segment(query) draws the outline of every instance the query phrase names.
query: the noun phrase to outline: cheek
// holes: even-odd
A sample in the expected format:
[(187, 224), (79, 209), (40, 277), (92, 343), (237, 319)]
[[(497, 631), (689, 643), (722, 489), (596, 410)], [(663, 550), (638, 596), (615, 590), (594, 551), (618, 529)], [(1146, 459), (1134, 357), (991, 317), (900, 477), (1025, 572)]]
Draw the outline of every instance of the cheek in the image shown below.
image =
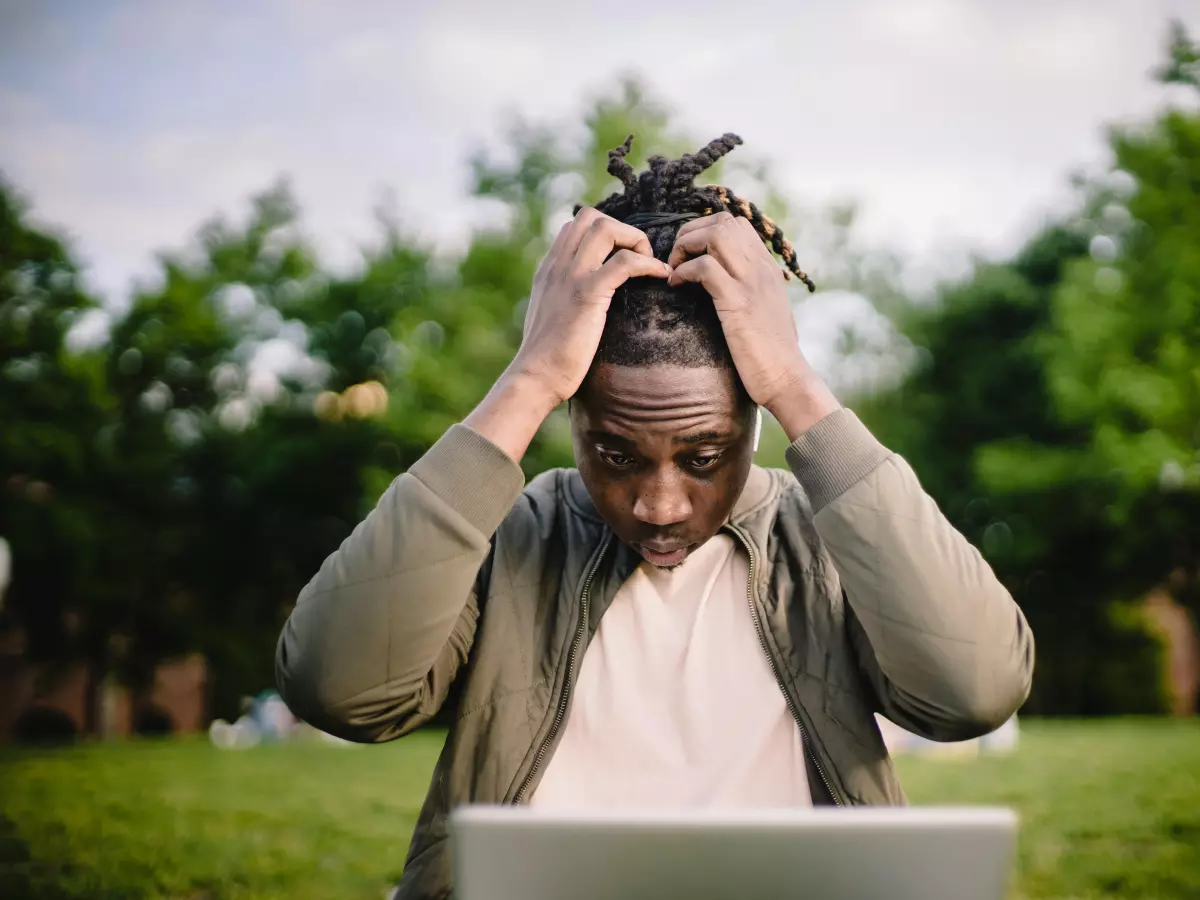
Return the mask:
[(714, 530), (721, 525), (734, 505), (738, 493), (731, 488), (736, 476), (722, 474), (720, 478), (715, 478), (710, 482), (697, 484), (691, 492), (691, 497), (694, 519), (698, 525), (703, 524), (704, 528)]
[(599, 471), (601, 465), (588, 458), (577, 458), (577, 467), (582, 481), (593, 503), (606, 521), (612, 523), (631, 516), (632, 501), (627, 498), (633, 495), (625, 482), (615, 481)]

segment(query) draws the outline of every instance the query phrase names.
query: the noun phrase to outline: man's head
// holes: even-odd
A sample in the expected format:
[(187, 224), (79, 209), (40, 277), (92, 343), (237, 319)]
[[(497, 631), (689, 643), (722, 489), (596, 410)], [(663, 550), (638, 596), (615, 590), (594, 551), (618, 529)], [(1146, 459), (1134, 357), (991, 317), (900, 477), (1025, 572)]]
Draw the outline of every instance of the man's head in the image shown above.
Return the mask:
[[(670, 287), (659, 279), (641, 278), (628, 281), (614, 295), (594, 363), (570, 406), (576, 464), (594, 504), (618, 537), (657, 566), (674, 566), (715, 534), (727, 519), (747, 481), (752, 463), (756, 409), (738, 377), (711, 297), (696, 284)], [(777, 226), (754, 206), (719, 186), (694, 186), (694, 177), (742, 141), (729, 133), (696, 153), (673, 161), (651, 156), (648, 171), (637, 177), (625, 159), (632, 139), (610, 152), (609, 169), (626, 187), (596, 206), (598, 210), (646, 231), (657, 258), (666, 260), (683, 221), (725, 210), (750, 219), (766, 244), (777, 251), (791, 271), (812, 288)]]

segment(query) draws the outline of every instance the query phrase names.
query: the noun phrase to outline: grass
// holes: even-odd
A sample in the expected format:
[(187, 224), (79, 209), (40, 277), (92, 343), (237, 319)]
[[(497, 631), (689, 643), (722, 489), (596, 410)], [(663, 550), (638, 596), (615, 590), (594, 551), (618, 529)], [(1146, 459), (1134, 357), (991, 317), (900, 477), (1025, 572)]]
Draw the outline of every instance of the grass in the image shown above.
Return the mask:
[[(0, 751), (0, 897), (27, 900), (170, 898), (176, 900), (379, 898), (400, 873), (407, 843), (442, 739), (438, 733), (421, 733), (384, 747), (266, 746), (244, 751), (219, 751), (200, 740), (89, 745), (59, 751)], [(1022, 817), (1016, 898), (1200, 897), (1200, 721), (1116, 720), (1112, 721), (1024, 723), (1020, 751), (1012, 757), (938, 761), (906, 758), (898, 761), (903, 782), (914, 803), (999, 804), (1015, 807)]]

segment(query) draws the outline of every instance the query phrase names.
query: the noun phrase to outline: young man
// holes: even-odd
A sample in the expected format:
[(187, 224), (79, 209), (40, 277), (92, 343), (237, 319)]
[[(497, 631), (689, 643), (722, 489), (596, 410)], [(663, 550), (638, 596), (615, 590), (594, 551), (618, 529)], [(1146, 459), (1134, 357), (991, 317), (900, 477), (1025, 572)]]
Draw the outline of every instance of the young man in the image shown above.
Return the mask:
[[(455, 688), (455, 718), (411, 844), (399, 897), (445, 897), (451, 892), (447, 814), (461, 803), (525, 803), (557, 807), (860, 805), (905, 802), (873, 717), (874, 712), (935, 741), (963, 739), (990, 731), (1009, 718), (1028, 695), (1034, 642), (1022, 614), (974, 548), (948, 524), (906, 463), (880, 445), (810, 370), (799, 349), (792, 311), (769, 244), (812, 289), (774, 223), (723, 187), (693, 185), (693, 177), (741, 141), (728, 134), (691, 157), (655, 159), (639, 178), (624, 160), (629, 142), (611, 153), (610, 170), (626, 188), (564, 226), (535, 276), (521, 350), (486, 398), (403, 475), (305, 588), (281, 636), (277, 658), (279, 688), (294, 713), (328, 732), (358, 741), (389, 741), (430, 720)], [(569, 399), (577, 470), (548, 471), (526, 486), (518, 463), (545, 416)], [(791, 474), (752, 466), (758, 407), (765, 407), (788, 431)]]

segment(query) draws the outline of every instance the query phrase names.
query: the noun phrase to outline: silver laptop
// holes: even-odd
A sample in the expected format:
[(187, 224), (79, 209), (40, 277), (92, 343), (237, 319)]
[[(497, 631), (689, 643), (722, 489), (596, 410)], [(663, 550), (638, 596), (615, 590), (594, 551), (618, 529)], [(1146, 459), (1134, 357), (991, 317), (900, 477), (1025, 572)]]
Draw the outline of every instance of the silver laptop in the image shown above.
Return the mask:
[(760, 900), (882, 898), (889, 900), (1001, 900), (1007, 890), (1018, 820), (1010, 810), (985, 808), (820, 809), (718, 812), (568, 814), (520, 807), (460, 807), (450, 818), (457, 898), (463, 900), (645, 900), (663, 898)]

